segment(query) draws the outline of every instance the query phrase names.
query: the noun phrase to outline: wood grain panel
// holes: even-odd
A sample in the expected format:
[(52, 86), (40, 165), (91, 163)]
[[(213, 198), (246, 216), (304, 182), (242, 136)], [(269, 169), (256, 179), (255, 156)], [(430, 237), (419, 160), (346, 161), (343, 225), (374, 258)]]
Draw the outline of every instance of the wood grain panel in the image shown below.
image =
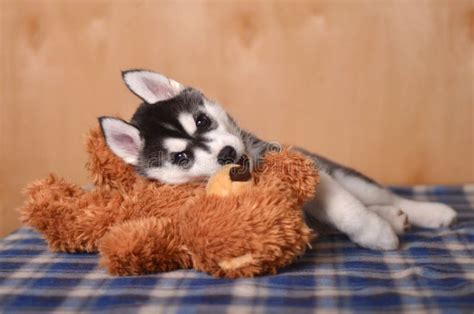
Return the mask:
[(20, 190), (27, 182), (53, 171), (79, 183), (87, 182), (83, 166), (85, 156), (81, 143), (84, 132), (95, 123), (97, 115), (120, 114), (128, 118), (139, 101), (121, 84), (120, 69), (147, 68), (160, 71), (186, 84), (201, 88), (210, 97), (222, 102), (241, 124), (265, 138), (301, 145), (353, 166), (386, 183), (406, 184), (425, 183), (461, 183), (474, 180), (473, 97), (474, 77), (474, 7), (471, 1), (398, 1), (394, 0), (352, 1), (232, 1), (44, 1), (2, 0), (0, 4), (0, 155), (0, 236), (18, 226), (14, 209), (21, 201)]

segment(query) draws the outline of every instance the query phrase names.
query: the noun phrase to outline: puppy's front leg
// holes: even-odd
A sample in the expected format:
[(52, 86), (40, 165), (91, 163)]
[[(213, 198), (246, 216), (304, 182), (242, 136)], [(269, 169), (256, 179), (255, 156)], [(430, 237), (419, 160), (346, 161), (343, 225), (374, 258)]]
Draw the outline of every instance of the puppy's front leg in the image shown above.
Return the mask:
[(391, 250), (396, 249), (399, 243), (398, 238), (394, 231), (388, 222), (370, 210), (332, 178), (327, 174), (321, 171), (320, 184), (318, 189), (316, 198), (305, 205), (304, 209), (309, 214), (320, 221), (328, 223), (332, 225), (342, 232), (346, 234), (356, 243), (364, 247), (372, 249)]

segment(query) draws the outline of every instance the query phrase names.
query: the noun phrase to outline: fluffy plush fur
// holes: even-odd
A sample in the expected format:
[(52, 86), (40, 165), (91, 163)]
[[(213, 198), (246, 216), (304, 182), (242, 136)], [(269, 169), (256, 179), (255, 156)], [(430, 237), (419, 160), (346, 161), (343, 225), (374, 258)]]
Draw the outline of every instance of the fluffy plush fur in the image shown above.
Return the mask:
[(312, 162), (302, 155), (286, 150), (268, 153), (262, 163), (252, 174), (256, 186), (225, 197), (206, 192), (206, 183), (191, 183), (171, 186), (137, 176), (132, 166), (126, 164), (109, 150), (99, 129), (93, 129), (86, 142), (89, 155), (88, 169), (96, 186), (89, 192), (54, 175), (30, 184), (26, 190), (27, 200), (20, 210), (22, 222), (41, 232), (47, 241), (50, 249), (56, 252), (100, 252), (100, 264), (116, 275), (134, 275), (167, 271), (182, 268), (194, 268), (216, 276), (232, 278), (274, 273), (280, 268), (289, 264), (299, 255), (303, 253), (313, 236), (312, 231), (305, 225), (301, 208), (304, 202), (313, 197), (319, 177)]

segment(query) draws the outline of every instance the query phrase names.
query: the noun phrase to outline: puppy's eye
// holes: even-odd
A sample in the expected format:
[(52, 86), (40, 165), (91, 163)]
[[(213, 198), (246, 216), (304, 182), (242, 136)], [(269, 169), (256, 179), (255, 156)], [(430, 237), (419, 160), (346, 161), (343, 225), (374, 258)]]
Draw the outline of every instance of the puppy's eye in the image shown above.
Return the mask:
[(209, 118), (204, 114), (200, 114), (196, 119), (195, 121), (196, 125), (199, 130), (205, 130), (209, 128), (211, 124), (211, 122)]
[(184, 152), (180, 152), (178, 153), (174, 153), (171, 155), (172, 163), (181, 166), (185, 166), (189, 163), (190, 159), (188, 153)]

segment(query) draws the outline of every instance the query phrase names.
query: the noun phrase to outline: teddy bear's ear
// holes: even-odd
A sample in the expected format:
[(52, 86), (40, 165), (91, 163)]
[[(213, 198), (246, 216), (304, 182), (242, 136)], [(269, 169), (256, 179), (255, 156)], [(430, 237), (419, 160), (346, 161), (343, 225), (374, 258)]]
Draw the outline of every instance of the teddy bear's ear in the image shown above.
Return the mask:
[(108, 146), (113, 153), (129, 164), (137, 165), (140, 152), (143, 146), (143, 140), (140, 135), (138, 128), (121, 119), (110, 117), (100, 117), (99, 120), (103, 135)]
[(123, 79), (129, 89), (136, 95), (146, 102), (151, 104), (171, 98), (179, 94), (185, 87), (181, 84), (158, 73), (144, 70), (131, 70), (127, 71), (123, 71), (122, 74)]

